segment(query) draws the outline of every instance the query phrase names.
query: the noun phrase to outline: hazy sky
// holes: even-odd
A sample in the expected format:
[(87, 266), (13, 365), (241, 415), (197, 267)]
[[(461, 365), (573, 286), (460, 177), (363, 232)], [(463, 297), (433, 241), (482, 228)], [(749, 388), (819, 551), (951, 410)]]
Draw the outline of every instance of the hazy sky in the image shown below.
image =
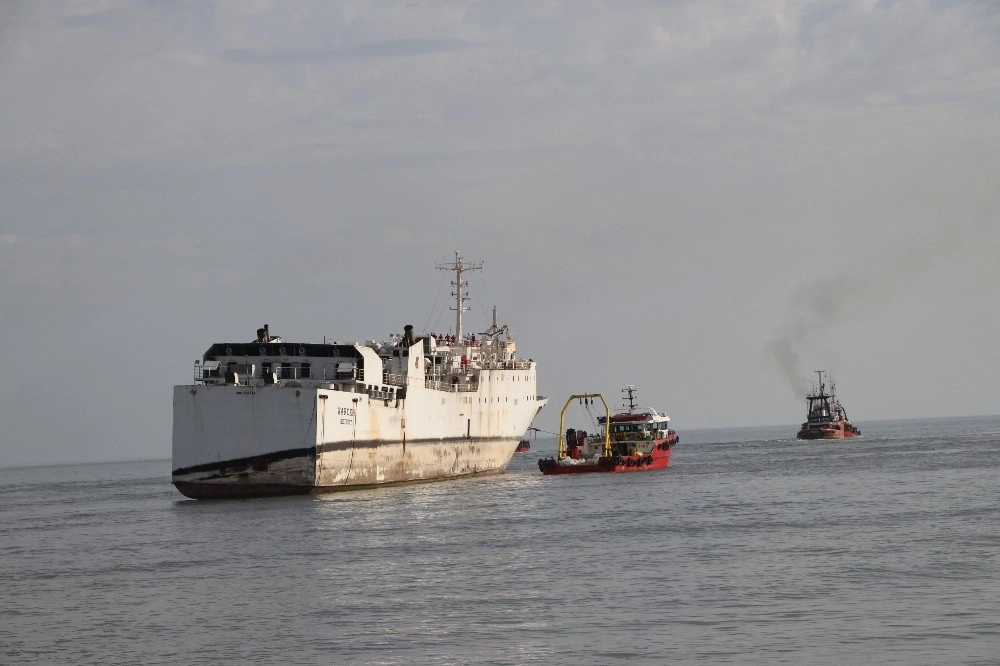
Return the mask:
[(554, 432), (568, 394), (601, 390), (617, 405), (623, 385), (636, 384), (641, 401), (670, 413), (677, 430), (752, 425), (800, 423), (811, 370), (828, 368), (855, 423), (883, 419), (1000, 413), (1000, 6), (990, 1), (544, 2), (8, 2), (0, 4), (0, 364), (0, 465), (170, 457), (172, 385), (191, 382), (193, 363), (213, 342), (251, 340), (261, 324), (293, 341), (384, 339), (410, 322), (420, 331), (448, 329), (447, 274), (434, 269), (457, 249), (486, 268), (472, 277), (471, 330), (483, 330), (493, 304), (517, 337), (521, 355), (539, 361), (539, 390), (552, 401), (534, 425)]

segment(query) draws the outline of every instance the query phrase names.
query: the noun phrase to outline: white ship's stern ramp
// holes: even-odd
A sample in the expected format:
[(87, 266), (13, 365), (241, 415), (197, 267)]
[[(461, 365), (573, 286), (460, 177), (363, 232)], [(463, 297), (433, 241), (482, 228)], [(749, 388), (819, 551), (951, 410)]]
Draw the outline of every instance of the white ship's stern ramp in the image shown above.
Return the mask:
[(181, 493), (193, 499), (298, 494), (309, 493), (315, 482), (316, 431), (315, 424), (316, 390), (229, 385), (215, 386), (174, 386), (173, 435), (173, 483)]

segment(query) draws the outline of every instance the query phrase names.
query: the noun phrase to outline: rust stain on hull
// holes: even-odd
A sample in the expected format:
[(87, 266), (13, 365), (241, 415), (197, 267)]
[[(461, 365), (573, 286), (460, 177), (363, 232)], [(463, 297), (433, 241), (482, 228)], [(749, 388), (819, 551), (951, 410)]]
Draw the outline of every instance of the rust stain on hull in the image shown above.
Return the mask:
[(517, 442), (502, 440), (462, 440), (454, 442), (423, 442), (406, 445), (396, 442), (364, 442), (352, 447), (332, 446), (322, 452), (295, 450), (274, 453), (266, 457), (245, 458), (173, 470), (173, 482), (178, 491), (191, 499), (222, 499), (314, 494), (501, 474), (505, 471)]

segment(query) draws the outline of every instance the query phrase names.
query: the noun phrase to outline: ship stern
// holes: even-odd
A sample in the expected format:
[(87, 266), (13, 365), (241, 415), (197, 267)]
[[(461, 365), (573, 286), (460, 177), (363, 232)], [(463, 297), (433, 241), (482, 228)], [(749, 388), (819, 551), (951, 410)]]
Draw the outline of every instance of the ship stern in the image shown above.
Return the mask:
[(172, 483), (184, 496), (195, 499), (211, 499), (303, 494), (313, 491), (316, 476), (315, 391), (281, 387), (251, 387), (235, 385), (174, 386), (172, 453)]

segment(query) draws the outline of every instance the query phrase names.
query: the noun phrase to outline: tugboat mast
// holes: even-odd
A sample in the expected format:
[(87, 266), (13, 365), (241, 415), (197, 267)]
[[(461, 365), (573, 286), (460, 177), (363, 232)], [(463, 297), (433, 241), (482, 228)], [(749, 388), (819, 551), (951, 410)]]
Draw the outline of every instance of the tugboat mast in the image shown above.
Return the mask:
[(636, 406), (635, 399), (635, 395), (636, 389), (634, 385), (628, 385), (621, 391), (626, 394), (626, 405), (629, 413), (633, 412)]
[(457, 289), (452, 294), (456, 299), (456, 304), (452, 309), (456, 311), (456, 340), (462, 341), (462, 313), (470, 309), (464, 304), (468, 299), (466, 295), (466, 288), (469, 282), (461, 280), (463, 272), (483, 269), (483, 262), (464, 264), (457, 250), (454, 250), (455, 258), (454, 263), (446, 264), (438, 264), (436, 267), (441, 270), (447, 270), (455, 272), (455, 280), (450, 284)]
[(816, 372), (818, 379), (818, 387), (813, 394), (807, 396), (808, 408), (808, 419), (832, 420), (833, 416), (833, 411), (831, 403), (831, 394), (827, 394), (822, 370), (817, 370)]

